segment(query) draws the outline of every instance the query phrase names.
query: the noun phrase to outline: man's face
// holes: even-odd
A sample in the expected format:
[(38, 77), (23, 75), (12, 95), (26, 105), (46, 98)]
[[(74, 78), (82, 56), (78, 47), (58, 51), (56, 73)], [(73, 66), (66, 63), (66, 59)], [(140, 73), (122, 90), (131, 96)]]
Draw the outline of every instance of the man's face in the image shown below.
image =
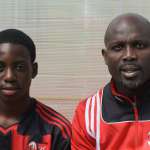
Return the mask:
[(126, 88), (130, 90), (135, 90), (143, 86), (149, 79), (150, 81), (150, 31), (149, 27), (146, 26), (140, 22), (133, 22), (128, 20), (117, 23), (113, 26), (110, 33), (109, 32), (109, 37), (106, 43), (107, 50), (103, 50), (102, 53), (109, 70), (110, 74), (111, 74), (114, 81), (120, 83)]
[(32, 64), (30, 56), (28, 51), (27, 48), (22, 45), (19, 44), (3, 43), (1, 44), (0, 45), (0, 100), (3, 100), (11, 102), (12, 101), (16, 101), (25, 99), (29, 97), (29, 91), (31, 80), (32, 78), (36, 76), (36, 64)]

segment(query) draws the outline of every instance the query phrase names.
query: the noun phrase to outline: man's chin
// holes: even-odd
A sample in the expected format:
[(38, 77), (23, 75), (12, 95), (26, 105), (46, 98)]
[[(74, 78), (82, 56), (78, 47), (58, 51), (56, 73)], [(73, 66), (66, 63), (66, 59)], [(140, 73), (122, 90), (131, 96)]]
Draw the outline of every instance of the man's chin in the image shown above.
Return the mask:
[(129, 81), (125, 80), (127, 81), (122, 81), (122, 83), (123, 87), (129, 90), (130, 90), (134, 91), (139, 89), (141, 86), (141, 85), (140, 81)]

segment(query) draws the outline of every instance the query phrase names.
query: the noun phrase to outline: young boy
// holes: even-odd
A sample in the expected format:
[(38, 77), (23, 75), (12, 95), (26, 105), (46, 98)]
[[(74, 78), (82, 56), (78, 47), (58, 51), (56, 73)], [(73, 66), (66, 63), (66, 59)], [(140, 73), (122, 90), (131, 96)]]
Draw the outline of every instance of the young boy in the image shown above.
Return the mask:
[(38, 150), (70, 150), (70, 138), (71, 134), (70, 123), (61, 115), (52, 109), (39, 102), (35, 99), (30, 97), (29, 91), (30, 91), (31, 80), (36, 77), (37, 73), (38, 66), (35, 61), (36, 55), (36, 49), (34, 44), (31, 38), (23, 32), (19, 30), (13, 29), (9, 29), (0, 32), (0, 149), (3, 150)]

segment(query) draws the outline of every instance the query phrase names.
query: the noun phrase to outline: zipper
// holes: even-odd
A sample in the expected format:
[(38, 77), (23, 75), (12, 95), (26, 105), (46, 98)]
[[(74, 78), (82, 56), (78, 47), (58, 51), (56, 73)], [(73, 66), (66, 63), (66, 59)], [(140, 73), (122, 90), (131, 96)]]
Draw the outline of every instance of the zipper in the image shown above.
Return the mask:
[(132, 102), (133, 109), (134, 113), (135, 123), (135, 135), (136, 133), (135, 140), (135, 150), (139, 149), (138, 148), (138, 141), (139, 137), (138, 133), (139, 135), (138, 126), (138, 122), (139, 118), (137, 106), (136, 99), (136, 97), (134, 97), (134, 102)]
[(139, 117), (138, 114), (137, 105), (135, 100), (134, 102), (132, 102), (134, 114), (135, 121), (138, 122)]

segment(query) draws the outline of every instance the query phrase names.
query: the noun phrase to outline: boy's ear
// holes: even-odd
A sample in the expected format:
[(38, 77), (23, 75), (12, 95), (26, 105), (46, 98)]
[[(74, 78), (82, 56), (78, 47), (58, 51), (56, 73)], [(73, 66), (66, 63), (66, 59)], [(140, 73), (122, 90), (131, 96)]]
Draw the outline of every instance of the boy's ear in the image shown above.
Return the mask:
[(33, 78), (35, 78), (38, 73), (38, 64), (37, 63), (33, 63), (32, 68), (33, 68), (32, 77)]
[(103, 50), (101, 52), (104, 59), (106, 66), (107, 64), (107, 52), (109, 52), (105, 49), (101, 49)]

